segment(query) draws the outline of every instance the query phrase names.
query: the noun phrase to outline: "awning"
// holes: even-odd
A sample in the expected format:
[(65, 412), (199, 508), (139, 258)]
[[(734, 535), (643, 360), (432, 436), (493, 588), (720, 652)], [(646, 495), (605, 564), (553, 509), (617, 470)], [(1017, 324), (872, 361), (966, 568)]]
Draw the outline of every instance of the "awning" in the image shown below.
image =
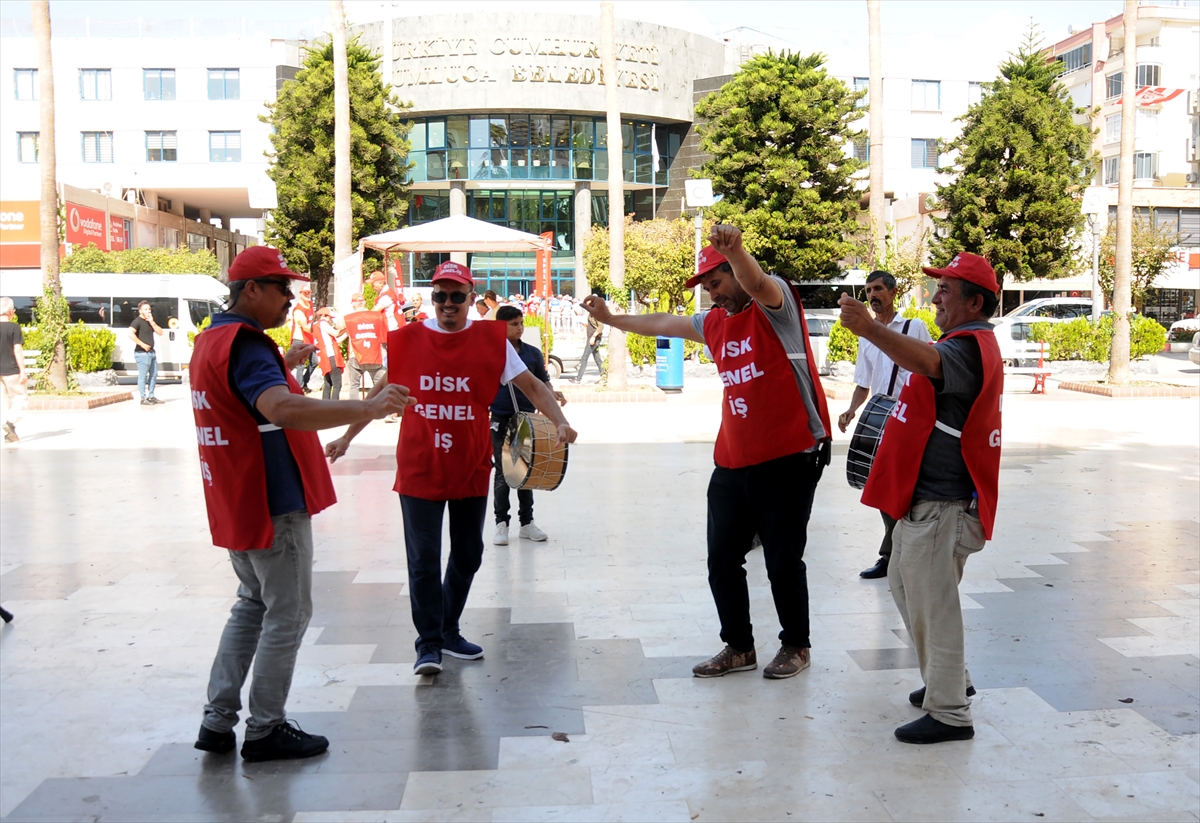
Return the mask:
[(462, 215), (458, 215), (406, 228), (362, 238), (359, 249), (366, 248), (387, 252), (430, 252), (439, 253), (462, 252), (524, 252), (541, 250), (548, 245), (540, 236)]

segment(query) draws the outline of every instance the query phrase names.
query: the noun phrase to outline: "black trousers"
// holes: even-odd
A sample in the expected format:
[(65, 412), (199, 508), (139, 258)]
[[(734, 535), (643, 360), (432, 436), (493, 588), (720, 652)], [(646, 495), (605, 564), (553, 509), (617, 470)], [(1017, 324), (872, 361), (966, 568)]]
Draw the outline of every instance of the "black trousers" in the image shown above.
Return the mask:
[(708, 489), (708, 580), (721, 624), (721, 640), (742, 652), (755, 649), (745, 564), (755, 532), (760, 536), (774, 603), (782, 629), (778, 637), (786, 644), (803, 648), (810, 647), (810, 624), (806, 567), (803, 558), (807, 537), (807, 528), (815, 491), (823, 470), (818, 452), (795, 454), (740, 469), (715, 468)]
[(890, 559), (892, 552), (892, 536), (897, 521), (885, 512), (880, 511), (885, 527), (885, 533), (879, 549), (879, 555)]
[[(482, 533), (485, 521), (487, 498), (483, 496), (446, 501), (432, 501), (400, 494), (407, 555), (410, 598), (413, 621), (418, 633), (417, 648), (425, 642), (441, 649), (446, 634), (456, 634), (474, 576), (481, 564), (483, 549)], [(443, 511), (449, 506), (451, 546), (444, 581), (441, 572), (441, 546)]]
[(334, 366), (323, 378), (323, 390), (322, 395), (323, 399), (340, 400), (343, 374), (343, 370)]
[(599, 354), (600, 340), (593, 344), (588, 342), (585, 347), (581, 356), (578, 370), (574, 379), (577, 383), (581, 379), (585, 372), (588, 364), (588, 357), (591, 356), (594, 360), (598, 371), (603, 375), (603, 370), (602, 361)]
[[(495, 470), (493, 476), (493, 502), (496, 524), (510, 522), (510, 487), (504, 478), (502, 464), (502, 450), (506, 431), (511, 417), (491, 414), (491, 437)], [(519, 525), (526, 525), (533, 521), (533, 491), (528, 489), (517, 489), (518, 505)]]

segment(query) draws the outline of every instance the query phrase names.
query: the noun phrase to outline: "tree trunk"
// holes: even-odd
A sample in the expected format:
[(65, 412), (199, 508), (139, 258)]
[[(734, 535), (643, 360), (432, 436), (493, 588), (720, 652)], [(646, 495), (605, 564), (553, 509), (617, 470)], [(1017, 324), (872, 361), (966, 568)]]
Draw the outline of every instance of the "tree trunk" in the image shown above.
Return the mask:
[(876, 269), (887, 265), (884, 184), (883, 105), (880, 7), (880, 0), (867, 0), (869, 21), (869, 208), (873, 245), (873, 263)]
[(1133, 210), (1132, 198), (1134, 171), (1134, 151), (1136, 120), (1136, 100), (1137, 32), (1138, 0), (1125, 0), (1123, 23), (1124, 47), (1123, 63), (1122, 116), (1113, 295), (1113, 334), (1110, 357), (1109, 382), (1120, 385), (1128, 381), (1130, 373), (1130, 323)]
[[(328, 0), (332, 26), (334, 78), (335, 132), (335, 195), (334, 218), (335, 246), (333, 260), (335, 266), (353, 253), (352, 240), (351, 159), (351, 125), (348, 74), (346, 21), (342, 0)], [(349, 297), (357, 289), (352, 272), (339, 272), (334, 281), (334, 298), (338, 306), (344, 310), (349, 310)]]
[[(601, 3), (601, 56), (604, 79), (607, 122), (607, 149), (609, 168), (609, 207), (610, 279), (615, 289), (620, 293), (624, 288), (624, 213), (621, 122), (618, 95), (613, 2), (606, 0)], [(627, 389), (627, 351), (624, 333), (612, 327), (609, 331), (607, 384), (610, 389), (619, 391)]]
[[(41, 247), (40, 258), (44, 286), (50, 290), (56, 299), (62, 299), (60, 275), (58, 214), (59, 208), (56, 172), (55, 107), (49, 0), (31, 0), (32, 21), (38, 56), (38, 86), (40, 117), (38, 141), (38, 158), (41, 181), (39, 214)], [(46, 378), (54, 389), (64, 392), (67, 388), (67, 377), (65, 343), (60, 337), (54, 344), (54, 353), (46, 371)]]

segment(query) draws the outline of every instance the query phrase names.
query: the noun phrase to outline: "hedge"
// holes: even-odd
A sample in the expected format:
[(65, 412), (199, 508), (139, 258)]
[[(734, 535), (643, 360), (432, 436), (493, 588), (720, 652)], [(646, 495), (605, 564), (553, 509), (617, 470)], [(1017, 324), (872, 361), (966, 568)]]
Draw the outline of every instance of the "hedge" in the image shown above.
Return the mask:
[[(1110, 356), (1111, 342), (1113, 332), (1111, 315), (1102, 316), (1098, 324), (1093, 326), (1089, 318), (1083, 317), (1060, 323), (1040, 322), (1032, 324), (1030, 330), (1030, 340), (1049, 343), (1048, 359), (1052, 361), (1076, 361), (1107, 362)], [(1136, 359), (1162, 351), (1166, 344), (1167, 330), (1153, 319), (1140, 315), (1132, 315), (1130, 319), (1130, 358)]]
[[(89, 327), (80, 322), (67, 327), (65, 343), (70, 371), (87, 373), (105, 371), (113, 368), (113, 356), (116, 346), (116, 335), (108, 329)], [(25, 349), (43, 351), (45, 346), (42, 333), (35, 326), (22, 327)]]

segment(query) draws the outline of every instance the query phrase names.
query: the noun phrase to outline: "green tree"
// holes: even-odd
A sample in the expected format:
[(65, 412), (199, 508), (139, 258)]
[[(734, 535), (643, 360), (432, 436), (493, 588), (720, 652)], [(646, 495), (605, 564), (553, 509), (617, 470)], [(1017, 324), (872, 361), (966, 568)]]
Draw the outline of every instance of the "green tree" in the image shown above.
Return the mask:
[(714, 190), (724, 197), (708, 212), (716, 219), (736, 225), (743, 230), (745, 247), (767, 270), (794, 280), (830, 279), (839, 273), (839, 262), (859, 251), (857, 217), (861, 197), (851, 176), (866, 165), (846, 156), (845, 145), (863, 135), (850, 126), (864, 114), (855, 104), (866, 92), (855, 92), (825, 70), (823, 54), (766, 53), (747, 62), (727, 85), (700, 101), (695, 113), (706, 121), (698, 126), (702, 150), (712, 155), (697, 176), (712, 178)]
[(1070, 95), (1058, 80), (1059, 64), (1048, 61), (1040, 48), (1036, 28), (1031, 27), (1022, 46), (999, 67), (1000, 78), (984, 85), (985, 95), (960, 118), (964, 125), (959, 137), (938, 149), (956, 155), (950, 166), (939, 171), (955, 173), (952, 183), (938, 186), (938, 197), (949, 216), (934, 219), (940, 231), (933, 244), (933, 259), (942, 266), (961, 250), (987, 257), (1002, 278), (1006, 273), (1023, 282), (1035, 277), (1060, 278), (1073, 274), (1081, 264), (1075, 244), (1084, 220), (1079, 208), (1082, 192), (1095, 173), (1091, 126), (1075, 123), (1073, 117), (1088, 114), (1088, 110), (1074, 106)]
[[(282, 250), (292, 266), (310, 273), (318, 305), (325, 302), (335, 255), (334, 208), (335, 126), (333, 44), (310, 50), (295, 80), (287, 83), (261, 120), (273, 126), (269, 176), (276, 184), (278, 205), (267, 221), (266, 239)], [(354, 38), (347, 46), (351, 117), (351, 134), (353, 235), (358, 237), (397, 228), (407, 210), (408, 124), (400, 113), (412, 103), (399, 101), (380, 77), (380, 59)]]
[(625, 252), (625, 280), (623, 289), (616, 291), (609, 278), (609, 231), (603, 227), (594, 227), (590, 233), (584, 250), (584, 265), (590, 287), (603, 289), (627, 310), (631, 289), (637, 302), (647, 307), (657, 307), (665, 300), (663, 311), (674, 311), (676, 307), (690, 305), (694, 298), (694, 292), (683, 285), (695, 270), (694, 225), (691, 219), (635, 221), (631, 215), (625, 218), (624, 248)]
[[(1132, 303), (1139, 310), (1144, 306), (1148, 292), (1152, 289), (1155, 280), (1175, 258), (1175, 247), (1179, 244), (1180, 234), (1176, 223), (1157, 225), (1152, 208), (1148, 215), (1134, 214), (1131, 236), (1132, 258), (1130, 283)], [(1099, 244), (1099, 271), (1101, 286), (1106, 300), (1110, 305), (1113, 299), (1114, 267), (1116, 248), (1116, 220), (1111, 220)]]
[(104, 251), (91, 244), (84, 248), (77, 247), (63, 260), (61, 268), (63, 272), (104, 273), (202, 274), (218, 277), (220, 273), (220, 263), (214, 254), (207, 250), (190, 251), (186, 246), (177, 249), (163, 248), (137, 248), (115, 251)]

